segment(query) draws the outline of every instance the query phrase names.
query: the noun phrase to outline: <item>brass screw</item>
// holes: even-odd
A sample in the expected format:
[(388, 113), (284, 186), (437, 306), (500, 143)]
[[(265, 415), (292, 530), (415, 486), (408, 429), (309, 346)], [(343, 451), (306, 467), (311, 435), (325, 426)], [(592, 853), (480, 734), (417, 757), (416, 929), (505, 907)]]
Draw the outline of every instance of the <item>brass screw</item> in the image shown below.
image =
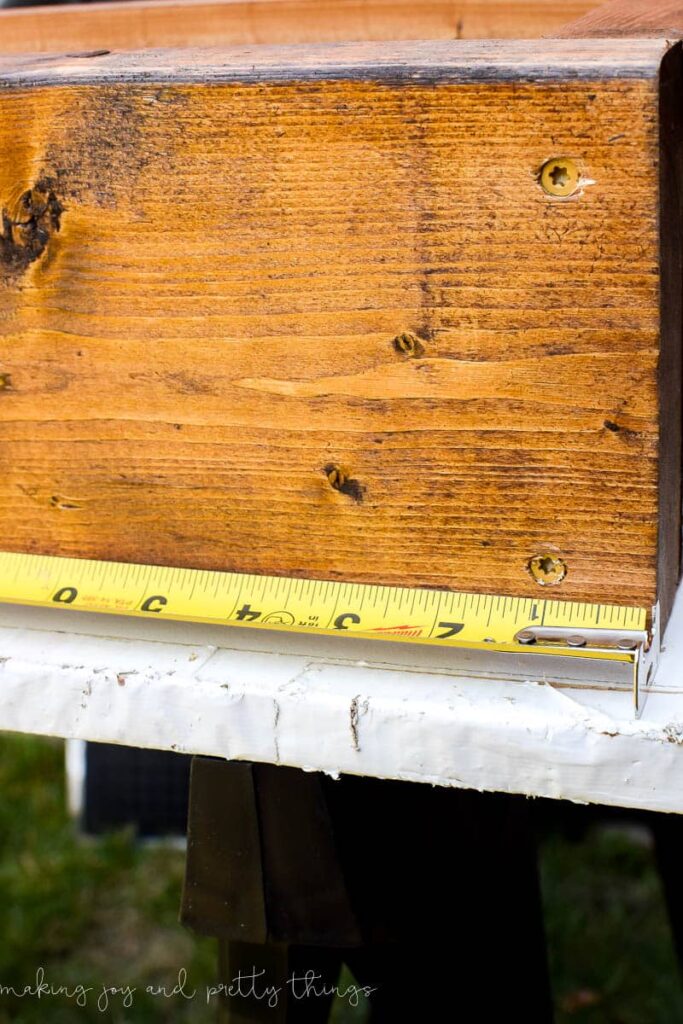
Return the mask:
[(541, 169), (539, 179), (541, 186), (548, 195), (559, 198), (569, 197), (578, 190), (580, 179), (580, 172), (574, 161), (568, 158), (562, 157), (548, 160)]
[(567, 574), (567, 565), (562, 559), (548, 554), (538, 554), (530, 559), (527, 565), (527, 569), (534, 580), (541, 586), (550, 586), (560, 584)]

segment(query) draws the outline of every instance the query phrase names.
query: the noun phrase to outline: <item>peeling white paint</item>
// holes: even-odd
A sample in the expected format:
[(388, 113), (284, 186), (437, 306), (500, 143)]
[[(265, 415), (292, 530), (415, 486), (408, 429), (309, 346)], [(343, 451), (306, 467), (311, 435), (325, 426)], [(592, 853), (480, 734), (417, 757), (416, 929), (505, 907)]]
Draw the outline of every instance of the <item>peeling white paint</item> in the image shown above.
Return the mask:
[(441, 649), (338, 638), (312, 637), (81, 614), (56, 610), (0, 607), (0, 728), (290, 765), (335, 776), (344, 772), (481, 790), (490, 790), (683, 812), (683, 602), (678, 601), (656, 684), (640, 721), (633, 718), (629, 688), (582, 688), (577, 685), (549, 685), (544, 671), (536, 681), (523, 678), (536, 663), (534, 659), (506, 662), (511, 679), (484, 678), (492, 671), (482, 660)]

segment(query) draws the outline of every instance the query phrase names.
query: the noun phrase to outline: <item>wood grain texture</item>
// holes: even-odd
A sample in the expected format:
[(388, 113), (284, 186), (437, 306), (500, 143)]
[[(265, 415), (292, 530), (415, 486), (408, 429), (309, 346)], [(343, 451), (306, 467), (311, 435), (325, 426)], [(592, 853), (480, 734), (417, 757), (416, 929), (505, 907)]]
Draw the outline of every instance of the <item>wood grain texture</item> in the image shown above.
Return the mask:
[[(70, 83), (71, 63), (41, 64), (42, 87), (31, 85), (38, 67), (7, 59), (0, 71), (0, 201), (5, 211), (0, 245), (0, 535), (5, 549), (189, 566), (641, 604), (655, 600), (659, 525), (660, 413), (659, 67), (662, 43), (545, 43), (543, 80), (528, 79), (539, 60), (532, 53), (455, 43), (420, 64), (420, 49), (383, 48), (343, 75), (358, 47), (310, 54), (297, 77), (273, 57), (224, 53), (208, 83), (168, 81), (173, 57), (148, 55), (120, 82), (122, 57), (105, 59), (97, 84)], [(556, 154), (573, 157), (585, 178), (579, 194), (554, 201), (537, 185), (539, 167)], [(566, 559), (568, 576), (551, 591), (540, 589), (525, 570), (529, 557), (550, 550)], [(327, 478), (332, 465), (344, 470), (348, 484), (337, 490)], [(394, 342), (404, 332), (417, 339), (412, 353)]]
[(593, 37), (646, 36), (677, 38), (683, 34), (683, 0), (610, 0), (612, 1), (598, 6), (574, 22), (568, 18), (566, 24), (555, 34), (562, 37)]
[[(660, 135), (661, 251), (661, 307), (663, 343), (659, 367), (660, 401), (662, 412), (660, 420), (660, 448), (662, 457), (659, 470), (660, 512), (658, 568), (658, 584), (663, 622), (668, 620), (681, 571), (681, 471), (683, 424), (681, 401), (681, 362), (683, 347), (682, 315), (683, 289), (683, 200), (680, 193), (683, 180), (683, 82), (680, 56), (673, 53), (663, 66), (660, 95), (660, 119), (663, 129)], [(683, 3), (679, 0), (612, 0), (566, 26), (556, 34), (561, 37), (616, 38), (658, 36), (675, 40), (683, 35)]]
[(552, 34), (569, 19), (576, 19), (597, 5), (597, 0), (572, 0), (559, 6), (555, 0), (181, 0), (145, 0), (141, 2), (107, 3), (0, 10), (0, 53), (65, 52), (105, 48), (122, 49), (271, 43), (280, 44), (358, 40), (489, 38), (529, 38)]
[(658, 370), (660, 416), (658, 484), (660, 495), (658, 562), (658, 585), (663, 621), (667, 621), (671, 612), (681, 573), (681, 509), (683, 496), (681, 487), (683, 450), (683, 97), (683, 63), (680, 45), (672, 49), (663, 62), (660, 74), (660, 101), (659, 106), (660, 134), (660, 354)]

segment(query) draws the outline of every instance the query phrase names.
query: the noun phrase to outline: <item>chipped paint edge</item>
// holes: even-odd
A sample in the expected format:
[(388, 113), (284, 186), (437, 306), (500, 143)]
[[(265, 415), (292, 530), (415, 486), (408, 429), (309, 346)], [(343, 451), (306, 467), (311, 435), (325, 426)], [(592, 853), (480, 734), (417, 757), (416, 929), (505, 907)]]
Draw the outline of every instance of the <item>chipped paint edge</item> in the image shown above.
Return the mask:
[(9, 619), (0, 615), (0, 729), (289, 765), (333, 775), (352, 773), (441, 785), (677, 812), (683, 811), (683, 701), (677, 665), (683, 665), (683, 605), (679, 599), (666, 640), (657, 691), (651, 694), (642, 720), (633, 720), (628, 691), (565, 688), (536, 681), (495, 680), (357, 659), (340, 661), (337, 648), (323, 643), (285, 648), (278, 634), (260, 638), (261, 649), (246, 649), (242, 632), (223, 632), (225, 645), (208, 643), (202, 631), (186, 625), (174, 632), (175, 643), (139, 635), (127, 637), (47, 630), (37, 609), (15, 609)]

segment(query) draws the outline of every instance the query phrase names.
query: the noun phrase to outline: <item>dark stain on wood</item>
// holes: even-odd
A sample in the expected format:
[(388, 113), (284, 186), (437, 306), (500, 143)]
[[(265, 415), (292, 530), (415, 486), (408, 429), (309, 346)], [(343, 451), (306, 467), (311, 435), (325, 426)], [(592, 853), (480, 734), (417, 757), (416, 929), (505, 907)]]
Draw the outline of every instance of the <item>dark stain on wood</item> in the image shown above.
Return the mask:
[(131, 90), (114, 85), (89, 91), (84, 98), (82, 124), (72, 137), (46, 146), (46, 165), (58, 183), (60, 194), (73, 201), (108, 209), (117, 209), (121, 202), (130, 203), (136, 195), (140, 176), (152, 159), (169, 168), (171, 154), (165, 140), (156, 133), (145, 134), (144, 122), (158, 102), (159, 88)]

